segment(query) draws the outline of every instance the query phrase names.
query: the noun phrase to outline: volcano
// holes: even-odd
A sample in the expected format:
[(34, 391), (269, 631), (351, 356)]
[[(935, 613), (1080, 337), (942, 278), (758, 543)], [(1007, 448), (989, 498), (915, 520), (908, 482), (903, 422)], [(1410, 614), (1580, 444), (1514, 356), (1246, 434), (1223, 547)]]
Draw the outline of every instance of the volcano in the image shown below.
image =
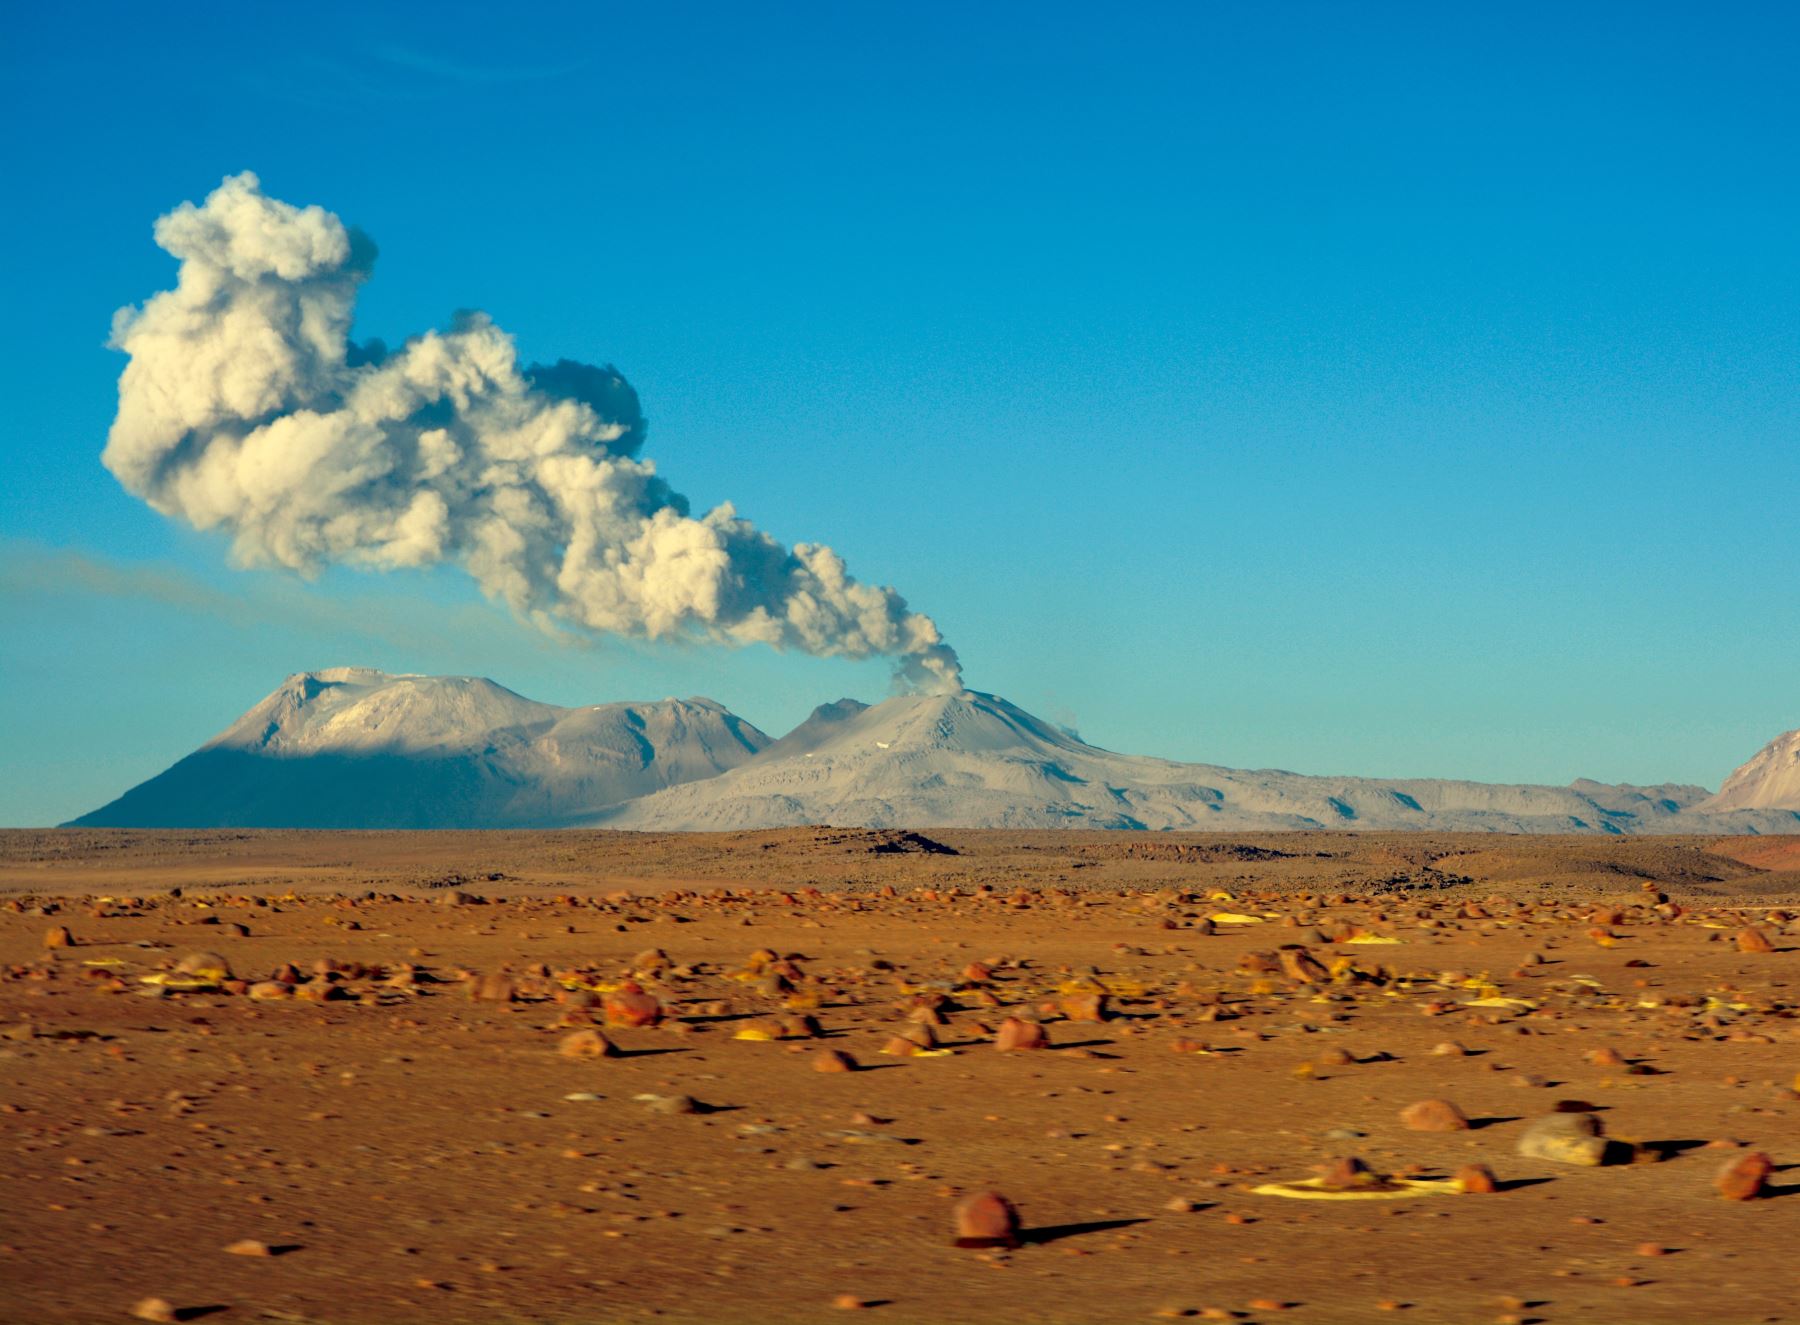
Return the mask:
[(727, 830), (819, 824), (846, 827), (1180, 830), (1311, 829), (1479, 831), (1550, 833), (1800, 833), (1800, 797), (1794, 793), (1800, 733), (1791, 733), (1741, 769), (1716, 796), (1694, 785), (1628, 786), (1579, 781), (1567, 786), (1501, 785), (1455, 780), (1312, 776), (1281, 770), (1247, 770), (1114, 753), (989, 693), (906, 695), (871, 706), (848, 698), (823, 706), (778, 741), (710, 699), (691, 699), (567, 708), (535, 702), (480, 677), (393, 676), (363, 668), (298, 673), (197, 752), (74, 823), (78, 826), (365, 828), (546, 828), (585, 826), (651, 830)]
[(1173, 830), (1306, 829), (1456, 830), (1558, 833), (1800, 831), (1800, 815), (1785, 811), (1694, 815), (1708, 792), (1692, 785), (1624, 786), (1581, 781), (1568, 786), (1497, 785), (1468, 781), (1308, 776), (1280, 770), (1243, 770), (1119, 754), (1096, 747), (994, 695), (965, 691), (957, 694), (903, 696), (869, 708), (846, 700), (819, 709), (800, 728), (732, 771), (621, 804), (595, 820), (616, 827), (695, 830), (824, 824), (875, 827), (1095, 828)]
[(691, 779), (711, 777), (745, 762), (770, 743), (766, 735), (712, 700), (694, 699), (567, 708), (532, 701), (483, 678), (393, 675), (360, 667), (297, 673), (198, 751), (70, 826), (352, 828), (549, 827), (592, 815), (607, 806)]

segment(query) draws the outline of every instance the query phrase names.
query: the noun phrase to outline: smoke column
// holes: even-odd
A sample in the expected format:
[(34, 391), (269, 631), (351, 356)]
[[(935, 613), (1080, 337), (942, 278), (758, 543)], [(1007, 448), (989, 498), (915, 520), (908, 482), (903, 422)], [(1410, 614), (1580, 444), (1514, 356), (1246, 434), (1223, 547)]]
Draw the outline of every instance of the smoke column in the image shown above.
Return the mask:
[(890, 656), (904, 685), (933, 690), (960, 689), (959, 661), (930, 617), (912, 611), (895, 590), (858, 582), (831, 548), (806, 542), (787, 548), (723, 504), (699, 517), (640, 454), (646, 430), (635, 390), (613, 369), (569, 361), (521, 367), (511, 338), (481, 314), (461, 314), (447, 332), (426, 331), (396, 350), (348, 339), (357, 291), (372, 269), (374, 244), (318, 206), (299, 208), (264, 195), (253, 173), (228, 177), (200, 206), (186, 202), (156, 222), (155, 241), (180, 262), (177, 286), (115, 316), (111, 344), (129, 356), (103, 461), (121, 483), (159, 512), (230, 536), (236, 562), (311, 571), (331, 562), (385, 570), (454, 561), (524, 619), (647, 638), (696, 637), (855, 658)]

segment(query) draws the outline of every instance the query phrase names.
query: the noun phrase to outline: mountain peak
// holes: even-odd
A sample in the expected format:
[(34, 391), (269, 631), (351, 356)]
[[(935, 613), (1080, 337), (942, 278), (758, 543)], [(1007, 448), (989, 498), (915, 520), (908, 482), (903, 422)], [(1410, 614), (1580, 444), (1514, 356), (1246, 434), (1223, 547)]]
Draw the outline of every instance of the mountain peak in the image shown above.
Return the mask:
[(262, 750), (290, 753), (425, 749), (474, 740), (492, 729), (545, 720), (558, 710), (529, 700), (486, 678), (395, 675), (368, 668), (336, 667), (294, 674), (211, 742), (211, 747)]
[(547, 827), (595, 814), (611, 804), (696, 778), (710, 777), (747, 761), (769, 743), (764, 734), (714, 701), (702, 698), (566, 708), (530, 700), (484, 677), (390, 674), (371, 668), (337, 667), (295, 673), (200, 750), (76, 823), (94, 826), (247, 826), (332, 828)]
[(596, 819), (607, 826), (654, 830), (721, 830), (820, 823), (883, 828), (979, 827), (1030, 828), (1074, 827), (1171, 830), (1342, 829), (1617, 833), (1659, 831), (1800, 831), (1800, 815), (1760, 810), (1724, 817), (1691, 814), (1702, 788), (1643, 788), (1583, 782), (1573, 786), (1493, 785), (1464, 781), (1309, 776), (1277, 770), (1240, 770), (1113, 753), (994, 694), (967, 690), (955, 693), (900, 695), (873, 706), (842, 702), (823, 707), (756, 758), (714, 779), (688, 783), (615, 807)]
[(1777, 736), (1727, 778), (1718, 793), (1698, 807), (1712, 812), (1742, 810), (1783, 810), (1800, 811), (1800, 728)]

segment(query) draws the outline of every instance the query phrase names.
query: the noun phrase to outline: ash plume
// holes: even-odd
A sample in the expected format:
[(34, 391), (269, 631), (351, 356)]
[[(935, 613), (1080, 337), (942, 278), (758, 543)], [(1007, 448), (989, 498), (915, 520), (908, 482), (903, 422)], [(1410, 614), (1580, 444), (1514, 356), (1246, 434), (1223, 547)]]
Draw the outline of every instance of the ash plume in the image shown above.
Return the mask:
[(894, 589), (858, 582), (832, 548), (803, 542), (788, 548), (723, 504), (699, 516), (640, 454), (646, 429), (636, 393), (615, 369), (569, 361), (521, 367), (511, 338), (481, 313), (460, 313), (447, 331), (426, 331), (395, 350), (349, 339), (355, 300), (376, 256), (372, 242), (319, 206), (297, 207), (264, 195), (254, 174), (230, 176), (201, 204), (185, 203), (156, 222), (155, 241), (180, 262), (176, 287), (115, 315), (111, 345), (129, 355), (103, 462), (125, 487), (163, 514), (230, 535), (235, 561), (311, 572), (330, 562), (383, 570), (456, 562), (489, 594), (536, 624), (650, 638), (691, 637), (803, 650), (819, 656), (892, 657), (898, 679), (912, 688), (953, 691), (961, 687), (958, 659), (930, 617), (913, 611)]

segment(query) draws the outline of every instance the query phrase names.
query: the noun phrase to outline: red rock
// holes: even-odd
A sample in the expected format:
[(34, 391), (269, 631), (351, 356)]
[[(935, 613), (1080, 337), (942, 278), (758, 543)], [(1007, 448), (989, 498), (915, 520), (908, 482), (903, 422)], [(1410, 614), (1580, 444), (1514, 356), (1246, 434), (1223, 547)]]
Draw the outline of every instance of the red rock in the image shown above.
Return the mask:
[(247, 1257), (268, 1257), (273, 1255), (272, 1249), (266, 1243), (253, 1239), (242, 1239), (225, 1246), (224, 1251), (228, 1254)]
[(139, 1300), (133, 1307), (131, 1313), (134, 1318), (146, 1321), (166, 1323), (178, 1321), (179, 1317), (175, 1307), (167, 1300), (152, 1297)]
[(664, 1015), (661, 1003), (653, 996), (645, 993), (633, 982), (628, 981), (617, 990), (605, 996), (603, 1006), (606, 1022), (611, 1025), (626, 1027), (642, 1027), (658, 1025)]
[(1769, 938), (1759, 929), (1751, 927), (1742, 930), (1737, 934), (1735, 940), (1738, 950), (1743, 953), (1755, 953), (1759, 954), (1772, 953), (1775, 949)]
[(215, 981), (230, 977), (233, 973), (226, 959), (215, 953), (201, 951), (185, 954), (175, 966), (176, 973)]
[(1350, 1156), (1333, 1159), (1320, 1166), (1317, 1171), (1324, 1186), (1335, 1189), (1347, 1189), (1375, 1182), (1377, 1177), (1364, 1161), (1358, 1157)]
[(960, 1248), (1017, 1248), (1020, 1244), (1019, 1234), (1020, 1222), (1016, 1209), (1006, 1197), (994, 1192), (983, 1192), (965, 1197), (955, 1208), (956, 1246)]
[(845, 1073), (857, 1071), (858, 1066), (856, 1060), (849, 1054), (838, 1050), (822, 1049), (814, 1053), (812, 1060), (813, 1071), (823, 1073)]
[(59, 926), (51, 929), (46, 932), (43, 939), (43, 946), (47, 949), (59, 949), (75, 946), (75, 940), (70, 930), (64, 926)]
[(576, 1031), (562, 1038), (558, 1050), (559, 1054), (566, 1057), (619, 1057), (619, 1049), (597, 1029), (590, 1028)]
[(654, 975), (664, 973), (674, 965), (668, 954), (659, 948), (654, 948), (640, 953), (631, 960), (630, 968), (633, 972)]
[(1601, 1047), (1588, 1052), (1586, 1058), (1589, 1063), (1596, 1066), (1612, 1068), (1623, 1067), (1626, 1063), (1624, 1057), (1611, 1047)]
[(1061, 996), (1057, 1002), (1058, 1008), (1068, 1020), (1078, 1022), (1104, 1022), (1108, 1016), (1107, 997), (1104, 993), (1074, 993)]
[(1000, 1025), (995, 1041), (997, 1049), (1004, 1051), (1047, 1049), (1049, 1045), (1048, 1035), (1040, 1024), (1009, 1016)]
[(938, 1038), (932, 1025), (925, 1023), (911, 1023), (900, 1031), (897, 1038), (908, 1041), (918, 1048), (931, 1049), (938, 1047)]
[(1774, 1166), (1769, 1156), (1762, 1152), (1749, 1152), (1732, 1159), (1720, 1170), (1713, 1183), (1725, 1200), (1749, 1200), (1762, 1196)]
[(1453, 1179), (1463, 1192), (1473, 1194), (1491, 1194), (1498, 1191), (1497, 1179), (1491, 1169), (1483, 1164), (1471, 1164), (1462, 1167), (1453, 1175)]
[(1427, 1099), (1408, 1106), (1400, 1112), (1401, 1121), (1410, 1130), (1437, 1132), (1469, 1130), (1469, 1120), (1453, 1102), (1441, 1099)]
[(485, 1002), (510, 1003), (517, 997), (517, 989), (511, 978), (503, 972), (491, 972), (468, 982), (468, 996), (472, 1001)]
[(1281, 948), (1277, 954), (1282, 972), (1290, 979), (1302, 983), (1326, 983), (1329, 979), (1329, 971), (1302, 946), (1289, 945)]

